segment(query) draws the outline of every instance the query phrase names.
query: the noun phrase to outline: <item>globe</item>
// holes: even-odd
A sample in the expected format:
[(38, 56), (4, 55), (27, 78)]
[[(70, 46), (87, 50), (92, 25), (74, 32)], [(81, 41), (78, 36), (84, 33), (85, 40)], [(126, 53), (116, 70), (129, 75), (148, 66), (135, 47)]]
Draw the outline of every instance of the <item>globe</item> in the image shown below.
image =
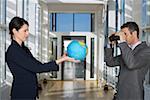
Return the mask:
[(72, 42), (71, 41), (67, 47), (67, 55), (70, 57), (74, 58), (74, 59), (83, 61), (85, 58), (87, 54), (88, 50), (87, 45), (83, 42), (78, 41), (74, 40)]

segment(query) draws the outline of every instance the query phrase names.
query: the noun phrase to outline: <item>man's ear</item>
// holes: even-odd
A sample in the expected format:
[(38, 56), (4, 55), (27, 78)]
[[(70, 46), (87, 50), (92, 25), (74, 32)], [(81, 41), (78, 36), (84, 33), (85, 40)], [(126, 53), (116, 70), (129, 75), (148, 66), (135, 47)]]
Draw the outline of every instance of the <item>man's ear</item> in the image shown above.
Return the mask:
[(14, 27), (13, 30), (12, 30), (14, 34), (18, 32)]
[(137, 36), (137, 31), (134, 31), (132, 32), (134, 36)]

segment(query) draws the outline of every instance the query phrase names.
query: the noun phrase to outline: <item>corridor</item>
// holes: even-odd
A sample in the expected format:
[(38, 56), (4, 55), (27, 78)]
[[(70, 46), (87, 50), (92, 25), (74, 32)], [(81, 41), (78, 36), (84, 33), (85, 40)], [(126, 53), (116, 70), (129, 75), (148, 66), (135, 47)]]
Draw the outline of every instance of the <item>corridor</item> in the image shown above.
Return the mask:
[[(68, 45), (75, 40), (82, 42), (87, 45), (86, 54), (86, 58), (80, 63), (65, 62), (58, 65), (59, 70), (55, 71), (49, 70), (48, 72), (36, 71), (37, 77), (38, 82), (42, 84), (42, 90), (39, 91), (39, 100), (112, 100), (115, 88), (109, 87), (109, 91), (103, 91), (104, 84), (98, 84), (97, 80), (103, 80), (114, 87), (116, 87), (120, 73), (120, 66), (109, 67), (106, 65), (105, 58), (105, 52), (104, 48), (108, 46), (109, 48), (109, 37), (112, 33), (120, 31), (120, 28), (123, 23), (130, 21), (135, 21), (139, 26), (140, 32), (139, 39), (146, 42), (150, 46), (150, 0), (0, 0), (0, 100), (10, 100), (10, 95), (14, 77), (10, 70), (6, 61), (6, 52), (8, 48), (11, 43), (11, 38), (9, 28), (9, 24), (12, 18), (16, 16), (20, 17), (26, 20), (29, 24), (29, 36), (26, 42), (24, 42), (25, 46), (29, 49), (35, 59), (44, 64), (49, 62), (55, 60), (59, 59), (67, 50)], [(144, 100), (150, 100), (150, 73), (148, 73), (144, 83)], [(26, 79), (26, 83), (28, 81), (26, 76), (29, 76), (20, 70), (16, 70), (21, 74), (25, 75), (22, 79)], [(114, 56), (122, 52), (116, 48), (115, 48)], [(45, 85), (42, 80), (45, 78), (49, 80)], [(19, 60), (24, 61), (25, 64), (28, 64), (27, 60), (23, 60), (21, 56)], [(19, 84), (23, 89), (21, 90), (22, 92), (24, 88), (31, 89), (24, 87), (25, 82), (24, 84)], [(30, 72), (28, 65), (23, 68)], [(17, 54), (15, 52), (14, 58)], [(31, 69), (34, 67), (30, 65)], [(21, 69), (22, 67), (17, 68)]]

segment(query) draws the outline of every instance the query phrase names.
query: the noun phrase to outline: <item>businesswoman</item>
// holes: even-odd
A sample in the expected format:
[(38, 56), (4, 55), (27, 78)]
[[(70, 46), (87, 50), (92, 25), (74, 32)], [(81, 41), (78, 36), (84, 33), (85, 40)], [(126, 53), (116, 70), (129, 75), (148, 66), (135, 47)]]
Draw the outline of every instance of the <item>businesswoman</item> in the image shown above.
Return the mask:
[(22, 18), (18, 17), (13, 17), (9, 24), (9, 33), (11, 37), (11, 44), (8, 48), (6, 54), (6, 61), (11, 72), (13, 76), (13, 80), (11, 92), (11, 100), (36, 100), (37, 92), (37, 78), (36, 73), (46, 72), (53, 71), (58, 71), (59, 69), (58, 63), (59, 64), (65, 61), (75, 62), (79, 62), (79, 61), (69, 57), (65, 55), (63, 55), (60, 59), (46, 63), (42, 63), (35, 59), (28, 48), (24, 45), (25, 40), (28, 38), (29, 34), (29, 25), (27, 21)]

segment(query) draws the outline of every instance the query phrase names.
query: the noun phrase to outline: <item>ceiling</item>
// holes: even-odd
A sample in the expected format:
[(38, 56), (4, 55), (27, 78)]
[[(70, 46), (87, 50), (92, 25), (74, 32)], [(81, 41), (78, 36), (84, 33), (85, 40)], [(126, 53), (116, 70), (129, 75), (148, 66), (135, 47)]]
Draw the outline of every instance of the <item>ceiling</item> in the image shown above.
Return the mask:
[(104, 3), (104, 0), (44, 0), (48, 3), (72, 3), (85, 4), (100, 4)]
[(49, 12), (94, 12), (100, 10), (102, 10), (105, 3), (104, 0), (99, 1), (101, 0), (46, 0), (46, 1), (48, 5)]

